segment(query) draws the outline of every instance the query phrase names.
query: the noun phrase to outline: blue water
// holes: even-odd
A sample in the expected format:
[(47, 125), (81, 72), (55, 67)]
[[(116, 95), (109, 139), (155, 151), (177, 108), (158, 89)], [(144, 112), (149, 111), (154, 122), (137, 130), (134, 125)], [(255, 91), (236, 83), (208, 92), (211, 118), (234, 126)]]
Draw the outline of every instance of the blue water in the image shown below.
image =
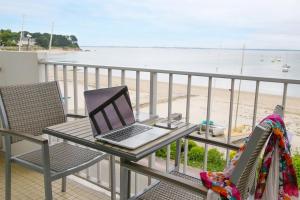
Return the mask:
[[(74, 52), (54, 53), (47, 55), (47, 60), (53, 61), (105, 65), (161, 69), (198, 72), (206, 72), (228, 74), (240, 74), (242, 63), (242, 50), (214, 49), (200, 49), (178, 48), (151, 48), (117, 47), (82, 47), (83, 51)], [(244, 56), (243, 75), (244, 75), (293, 79), (300, 79), (300, 51), (268, 50), (244, 50)], [(282, 94), (283, 84), (274, 84), (262, 83), (260, 91), (265, 93), (278, 94)], [(214, 81), (214, 87), (226, 88), (230, 88), (230, 80), (218, 79)], [(288, 88), (288, 96), (300, 96), (300, 86), (290, 85)], [(250, 81), (242, 81), (242, 90), (251, 91), (255, 91), (255, 83)], [(193, 84), (207, 85), (207, 78), (193, 78)], [(182, 76), (175, 76), (174, 82), (186, 83), (186, 77)], [(291, 67), (287, 73), (282, 72), (282, 66), (286, 64)], [(163, 75), (159, 75), (159, 80), (168, 81), (167, 77)], [(142, 74), (142, 78), (147, 79), (150, 77), (146, 74)], [(134, 73), (126, 73), (127, 76), (134, 77)], [(117, 76), (120, 73), (115, 72)]]

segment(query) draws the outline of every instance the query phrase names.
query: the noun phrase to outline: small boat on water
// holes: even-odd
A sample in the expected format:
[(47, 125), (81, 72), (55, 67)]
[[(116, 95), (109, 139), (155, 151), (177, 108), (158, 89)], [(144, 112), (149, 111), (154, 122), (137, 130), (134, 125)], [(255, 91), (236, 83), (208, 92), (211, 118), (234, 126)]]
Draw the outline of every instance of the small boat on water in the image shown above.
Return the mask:
[(286, 64), (282, 66), (282, 72), (288, 72), (290, 67), (292, 67)]

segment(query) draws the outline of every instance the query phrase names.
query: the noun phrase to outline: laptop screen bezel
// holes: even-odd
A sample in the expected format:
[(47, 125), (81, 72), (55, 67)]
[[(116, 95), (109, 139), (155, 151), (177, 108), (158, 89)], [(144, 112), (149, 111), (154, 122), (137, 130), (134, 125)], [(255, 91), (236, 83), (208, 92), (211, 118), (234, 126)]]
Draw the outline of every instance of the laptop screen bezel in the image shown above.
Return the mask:
[[(126, 86), (118, 86), (116, 87), (106, 88), (102, 89), (98, 89), (99, 91), (104, 90), (114, 89), (118, 87), (120, 87), (120, 91), (107, 101), (101, 104), (96, 108), (88, 113), (92, 125), (93, 133), (94, 137), (99, 136), (103, 136), (108, 134), (119, 129), (121, 129), (125, 127), (135, 123), (136, 122), (131, 102), (129, 94), (128, 87)], [(120, 118), (120, 117), (117, 110), (115, 110), (122, 124), (122, 127), (118, 128), (114, 128), (110, 125), (109, 119), (103, 115), (104, 118), (108, 127), (109, 127), (109, 131), (107, 131), (103, 133), (100, 128), (95, 118), (95, 115), (108, 106), (114, 104), (113, 102), (122, 96), (124, 96), (129, 106), (132, 113), (133, 118), (133, 122), (132, 122), (128, 124), (124, 124)], [(91, 90), (83, 92), (85, 93), (85, 98), (89, 98), (88, 95), (91, 92), (96, 92), (96, 90)], [(115, 105), (113, 109), (116, 109)]]

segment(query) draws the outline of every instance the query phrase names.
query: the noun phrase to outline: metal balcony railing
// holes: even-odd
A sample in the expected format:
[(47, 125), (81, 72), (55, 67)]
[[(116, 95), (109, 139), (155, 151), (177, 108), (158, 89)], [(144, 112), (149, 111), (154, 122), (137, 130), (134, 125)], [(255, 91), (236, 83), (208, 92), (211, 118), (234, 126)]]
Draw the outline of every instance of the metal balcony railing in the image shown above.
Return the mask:
[[(187, 77), (186, 88), (186, 104), (185, 121), (190, 123), (192, 77), (204, 77), (208, 79), (207, 87), (206, 118), (207, 124), (211, 119), (212, 93), (214, 79), (225, 79), (230, 80), (230, 92), (229, 111), (227, 133), (227, 143), (230, 145), (232, 136), (233, 126), (235, 82), (239, 80), (247, 81), (251, 81), (255, 83), (255, 88), (253, 108), (252, 127), (255, 127), (257, 115), (258, 99), (260, 92), (260, 86), (262, 82), (278, 83), (283, 85), (282, 98), (281, 104), (285, 109), (287, 102), (287, 92), (289, 84), (300, 86), (300, 80), (279, 78), (270, 78), (254, 76), (233, 75), (225, 74), (202, 73), (196, 72), (175, 71), (159, 69), (150, 69), (130, 67), (107, 66), (83, 64), (73, 63), (40, 61), (39, 63), (43, 69), (45, 74), (45, 82), (50, 80), (49, 71), (53, 68), (53, 79), (58, 81), (59, 73), (58, 68), (62, 69), (63, 95), (66, 114), (70, 109), (68, 83), (68, 73), (70, 70), (72, 74), (73, 100), (73, 112), (77, 114), (79, 112), (78, 87), (78, 70), (83, 70), (83, 84), (84, 90), (88, 89), (89, 79), (88, 81), (89, 70), (93, 69), (95, 76), (95, 87), (96, 89), (100, 88), (100, 69), (104, 69), (107, 70), (107, 86), (111, 88), (113, 79), (113, 71), (121, 71), (121, 85), (125, 85), (126, 81), (126, 72), (135, 72), (136, 89), (135, 102), (135, 112), (140, 114), (140, 106), (141, 90), (140, 86), (141, 78), (141, 73), (149, 73), (150, 77), (149, 108), (149, 114), (154, 115), (159, 114), (157, 111), (157, 92), (158, 74), (166, 74), (168, 77), (168, 118), (169, 120), (172, 113), (173, 92), (173, 79), (174, 75), (181, 75)], [(104, 181), (101, 172), (103, 165), (99, 163), (96, 166), (92, 167), (95, 173), (91, 173), (91, 169), (87, 170), (83, 173), (83, 177), (87, 180), (107, 189), (110, 189), (109, 181)], [(184, 140), (184, 153), (183, 172), (185, 173), (187, 169), (188, 157), (188, 141)], [(171, 166), (170, 153), (170, 144), (167, 148), (166, 171), (170, 170)], [(135, 186), (131, 188), (135, 188), (134, 193), (138, 193), (139, 181), (139, 175), (135, 174), (133, 179)], [(208, 145), (205, 143), (204, 171), (207, 167), (208, 149)], [(150, 167), (154, 166), (155, 159), (155, 155), (153, 155), (147, 160)], [(209, 134), (209, 130), (207, 127), (205, 133), (205, 138), (208, 138)], [(226, 153), (226, 160), (229, 161), (229, 151), (227, 148)], [(148, 178), (148, 184), (152, 181)], [(109, 165), (106, 169), (110, 169)]]

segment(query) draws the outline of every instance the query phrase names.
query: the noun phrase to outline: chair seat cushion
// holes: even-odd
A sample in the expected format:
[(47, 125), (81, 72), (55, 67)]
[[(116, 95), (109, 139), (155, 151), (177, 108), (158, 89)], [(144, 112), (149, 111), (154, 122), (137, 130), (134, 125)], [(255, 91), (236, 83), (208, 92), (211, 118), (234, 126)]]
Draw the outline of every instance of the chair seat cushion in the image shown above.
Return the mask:
[[(62, 172), (72, 168), (77, 167), (92, 160), (93, 159), (97, 160), (101, 160), (102, 158), (105, 154), (102, 152), (92, 150), (78, 146), (77, 146), (63, 142), (62, 142), (49, 147), (50, 157), (50, 165), (51, 171), (58, 172)], [(42, 167), (43, 165), (42, 154), (41, 150), (37, 150), (20, 156), (17, 156), (17, 159), (26, 161)]]
[[(152, 199), (159, 200), (202, 200), (206, 198), (198, 194), (195, 194), (175, 185), (171, 184), (161, 181), (141, 195), (136, 198), (139, 200), (154, 200)], [(172, 174), (181, 177), (194, 182), (200, 185), (202, 185), (202, 184), (201, 180), (184, 174), (179, 172), (174, 171), (170, 173)]]

